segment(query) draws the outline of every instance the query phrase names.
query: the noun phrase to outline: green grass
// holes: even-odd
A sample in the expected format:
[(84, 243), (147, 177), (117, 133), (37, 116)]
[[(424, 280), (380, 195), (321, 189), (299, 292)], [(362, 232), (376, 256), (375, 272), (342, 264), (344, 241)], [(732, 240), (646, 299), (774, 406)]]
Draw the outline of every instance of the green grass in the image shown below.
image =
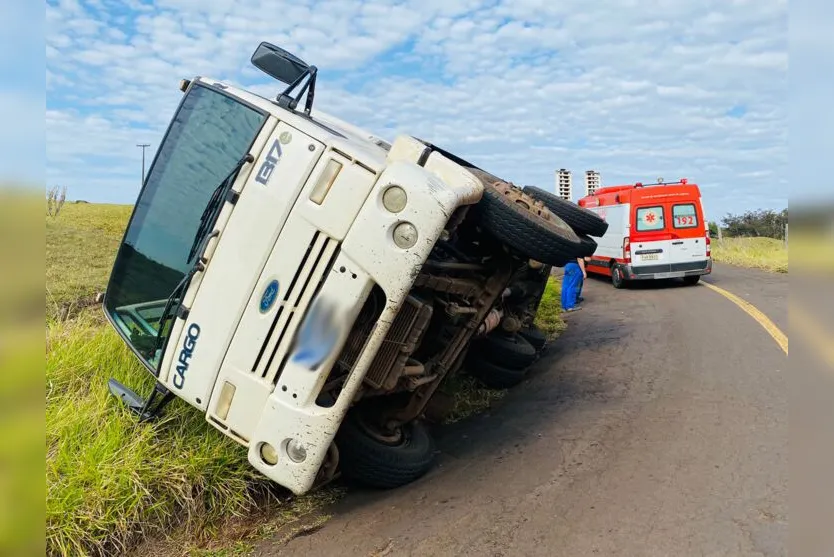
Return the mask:
[(202, 415), (176, 400), (159, 423), (141, 424), (108, 393), (106, 383), (110, 375), (145, 392), (153, 383), (113, 332), (81, 317), (81, 321), (50, 324), (47, 334), (46, 396), (47, 504), (46, 540), (50, 552), (63, 555), (118, 552), (143, 536), (160, 532), (177, 523), (196, 525), (224, 516), (239, 514), (253, 507), (258, 487), (266, 483), (247, 462), (245, 450), (207, 424)]
[(715, 240), (712, 244), (712, 256), (715, 261), (743, 267), (755, 268), (771, 272), (788, 273), (788, 251), (781, 240), (758, 237), (756, 238), (725, 238), (721, 241)]
[(119, 205), (78, 204), (66, 203), (57, 217), (46, 217), (46, 302), (47, 319), (53, 320), (63, 312), (76, 313), (82, 307), (91, 304), (96, 293), (104, 290), (118, 247), (131, 212), (132, 206)]
[[(290, 536), (327, 519), (323, 516), (294, 528), (294, 522), (337, 499), (341, 492), (330, 487), (300, 498), (290, 497), (247, 464), (246, 450), (207, 424), (203, 416), (181, 401), (175, 399), (160, 422), (141, 424), (108, 393), (106, 383), (111, 376), (147, 394), (153, 380), (110, 328), (102, 324), (99, 307), (83, 310), (84, 301), (103, 291), (131, 207), (88, 204), (66, 204), (57, 218), (46, 217), (46, 246), (47, 329), (46, 334), (46, 548), (49, 555), (121, 554), (150, 538), (164, 540), (159, 555), (246, 555), (254, 538), (277, 533)], [(462, 377), (451, 388), (454, 406), (450, 422), (484, 410), (504, 393), (481, 387), (474, 379)], [(550, 278), (536, 323), (552, 337), (565, 328), (559, 316), (559, 282)], [(73, 308), (67, 320), (56, 319), (62, 308)], [(247, 526), (229, 530), (229, 523)]]
[(482, 385), (476, 378), (468, 375), (458, 374), (446, 378), (441, 390), (452, 398), (452, 406), (449, 412), (443, 419), (443, 423), (449, 424), (454, 423), (487, 410), (494, 403), (504, 397), (507, 391), (487, 388)]
[(561, 317), (561, 278), (550, 276), (548, 280), (545, 290), (540, 303), (535, 321), (536, 326), (548, 335), (551, 340), (559, 336), (566, 329), (566, 324)]
[[(46, 544), (49, 555), (115, 554), (151, 535), (163, 535), (177, 525), (197, 539), (221, 519), (246, 513), (276, 490), (246, 462), (246, 450), (207, 424), (202, 415), (178, 400), (171, 404), (164, 420), (154, 424), (139, 424), (107, 391), (106, 382), (111, 375), (145, 393), (153, 382), (113, 331), (101, 324), (99, 308), (78, 312), (98, 292), (103, 292), (131, 207), (88, 204), (66, 204), (57, 218), (46, 217), (47, 358), (46, 363)], [(55, 319), (62, 308), (74, 308), (67, 322)]]

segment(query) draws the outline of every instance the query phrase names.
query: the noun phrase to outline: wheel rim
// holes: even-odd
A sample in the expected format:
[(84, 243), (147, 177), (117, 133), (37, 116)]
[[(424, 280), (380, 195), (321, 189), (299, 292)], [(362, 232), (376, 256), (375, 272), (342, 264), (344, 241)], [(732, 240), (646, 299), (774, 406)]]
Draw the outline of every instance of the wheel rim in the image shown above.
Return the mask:
[(389, 431), (385, 431), (368, 422), (366, 419), (361, 417), (357, 420), (360, 427), (368, 436), (382, 444), (392, 446), (398, 446), (404, 444), (407, 439), (402, 426), (397, 426)]
[(499, 194), (507, 198), (515, 205), (520, 207), (540, 220), (548, 222), (560, 229), (573, 233), (573, 229), (568, 225), (559, 217), (549, 210), (543, 202), (532, 197), (508, 183), (496, 182), (491, 185)]

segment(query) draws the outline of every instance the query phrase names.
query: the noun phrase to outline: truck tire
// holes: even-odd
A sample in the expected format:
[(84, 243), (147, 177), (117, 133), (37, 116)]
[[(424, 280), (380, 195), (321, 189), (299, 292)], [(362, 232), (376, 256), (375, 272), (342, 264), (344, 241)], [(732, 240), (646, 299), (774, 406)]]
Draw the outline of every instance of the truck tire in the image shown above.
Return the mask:
[(700, 275), (696, 275), (692, 276), (688, 276), (683, 278), (683, 281), (685, 285), (689, 286), (693, 286), (698, 284), (700, 280)]
[(485, 185), (483, 197), (478, 205), (482, 227), (496, 238), (527, 258), (536, 260), (547, 265), (563, 266), (569, 261), (578, 257), (586, 250), (577, 234), (561, 219), (551, 213), (543, 204), (524, 194), (521, 190), (482, 171), (470, 169)]
[(510, 335), (499, 332), (488, 336), (481, 341), (476, 351), (484, 355), (479, 359), (488, 361), (503, 367), (522, 370), (527, 368), (535, 361), (537, 352), (533, 345), (522, 336), (517, 334)]
[(526, 377), (526, 370), (522, 369), (512, 369), (486, 360), (481, 358), (473, 358), (467, 364), (469, 372), (478, 379), (486, 386), (492, 389), (508, 389), (520, 383)]
[(377, 489), (392, 489), (412, 482), (423, 476), (432, 466), (435, 455), (435, 448), (433, 440), (426, 427), (421, 422), (411, 422), (401, 426), (399, 439), (384, 440), (372, 432), (365, 423), (361, 421), (359, 412), (353, 411), (348, 413), (337, 434), (336, 440), (339, 453), (339, 466), (345, 478)]
[(583, 254), (579, 257), (590, 257), (595, 253), (598, 246), (597, 242), (592, 238), (586, 234), (580, 234), (579, 237), (583, 247)]
[(532, 326), (520, 330), (518, 334), (532, 345), (537, 352), (539, 352), (543, 349), (547, 342), (547, 337), (541, 330), (534, 326)]
[(542, 201), (549, 210), (563, 220), (579, 234), (586, 234), (601, 238), (608, 230), (608, 223), (593, 212), (535, 186), (525, 186), (522, 191), (538, 200)]

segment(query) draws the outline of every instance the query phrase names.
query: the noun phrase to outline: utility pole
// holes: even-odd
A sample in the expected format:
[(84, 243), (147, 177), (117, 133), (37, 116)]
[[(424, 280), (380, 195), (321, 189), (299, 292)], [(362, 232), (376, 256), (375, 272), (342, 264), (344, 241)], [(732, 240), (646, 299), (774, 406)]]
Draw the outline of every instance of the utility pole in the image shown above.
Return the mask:
[(140, 186), (144, 186), (145, 176), (145, 149), (151, 145), (149, 144), (137, 144), (137, 147), (140, 147), (142, 150), (142, 167), (141, 182)]

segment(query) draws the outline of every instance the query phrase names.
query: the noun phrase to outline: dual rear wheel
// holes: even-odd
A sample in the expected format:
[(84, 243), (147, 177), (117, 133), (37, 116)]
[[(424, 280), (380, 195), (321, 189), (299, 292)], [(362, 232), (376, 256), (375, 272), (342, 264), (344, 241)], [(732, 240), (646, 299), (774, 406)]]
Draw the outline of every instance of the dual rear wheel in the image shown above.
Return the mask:
[(522, 189), (479, 169), (470, 168), (469, 170), (484, 184), (484, 194), (478, 205), (481, 223), (484, 229), (497, 239), (525, 257), (553, 266), (560, 267), (575, 259), (592, 255), (598, 246), (589, 234), (603, 235), (608, 225), (594, 213), (538, 188), (529, 186)]
[[(420, 421), (414, 421), (386, 430), (369, 419), (374, 413), (361, 405), (350, 409), (337, 434), (336, 441), (339, 452), (339, 466), (345, 479), (370, 487), (380, 489), (391, 489), (413, 482), (427, 473), (432, 467), (436, 452), (435, 444), (426, 425)], [(470, 350), (467, 365), (468, 370), (489, 388), (504, 389), (517, 385), (524, 379), (529, 368), (546, 344), (546, 336), (535, 327), (523, 329), (515, 334), (497, 332), (475, 342)]]
[(504, 389), (515, 386), (525, 378), (530, 367), (536, 360), (546, 345), (546, 336), (535, 327), (523, 329), (517, 333), (509, 333), (498, 331), (473, 343), (467, 358), (467, 367), (469, 372), (489, 388)]

